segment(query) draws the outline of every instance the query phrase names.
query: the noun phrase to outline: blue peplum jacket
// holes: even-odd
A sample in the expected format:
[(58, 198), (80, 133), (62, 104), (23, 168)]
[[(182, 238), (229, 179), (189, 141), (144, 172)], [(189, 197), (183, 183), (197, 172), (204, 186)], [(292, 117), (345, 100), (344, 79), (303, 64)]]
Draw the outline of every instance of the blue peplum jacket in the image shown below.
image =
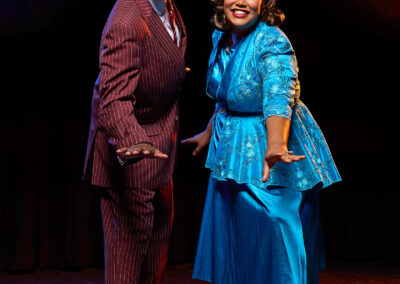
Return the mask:
[[(227, 52), (224, 46), (224, 32), (216, 30), (213, 34), (213, 50), (210, 57), (207, 78), (207, 95), (216, 100), (216, 113), (213, 123), (213, 131), (206, 163), (206, 167), (211, 168), (211, 175), (218, 180), (232, 179), (239, 183), (249, 183), (265, 189), (270, 186), (280, 186), (299, 191), (309, 190), (317, 186), (324, 188), (341, 180), (340, 176), (322, 132), (306, 106), (299, 100), (300, 92), (297, 62), (294, 51), (288, 39), (278, 27), (269, 26), (263, 22), (259, 22), (252, 32), (241, 38)], [(281, 116), (291, 120), (288, 149), (299, 155), (306, 155), (307, 159), (290, 164), (278, 163), (271, 169), (270, 178), (266, 183), (262, 183), (263, 160), (267, 147), (267, 140), (266, 119), (271, 116)]]

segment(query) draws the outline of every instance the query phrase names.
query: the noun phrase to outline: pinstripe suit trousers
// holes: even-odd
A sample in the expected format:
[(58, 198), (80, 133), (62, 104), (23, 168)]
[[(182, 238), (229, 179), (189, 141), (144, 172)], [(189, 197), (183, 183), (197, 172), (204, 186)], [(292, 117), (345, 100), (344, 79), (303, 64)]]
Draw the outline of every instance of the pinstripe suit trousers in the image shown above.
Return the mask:
[(101, 203), (105, 247), (105, 284), (157, 284), (162, 282), (166, 264), (174, 211), (173, 210), (173, 188), (172, 181), (167, 187), (155, 190), (151, 189), (106, 189), (102, 190)]

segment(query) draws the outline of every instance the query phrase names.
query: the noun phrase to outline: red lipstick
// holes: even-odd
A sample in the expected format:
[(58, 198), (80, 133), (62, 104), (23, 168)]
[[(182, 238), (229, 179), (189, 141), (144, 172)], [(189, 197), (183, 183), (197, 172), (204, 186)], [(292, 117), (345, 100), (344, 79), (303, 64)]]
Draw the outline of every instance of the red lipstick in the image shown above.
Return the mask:
[(248, 16), (249, 14), (249, 12), (245, 10), (237, 9), (232, 9), (231, 12), (234, 17), (239, 18), (244, 18)]

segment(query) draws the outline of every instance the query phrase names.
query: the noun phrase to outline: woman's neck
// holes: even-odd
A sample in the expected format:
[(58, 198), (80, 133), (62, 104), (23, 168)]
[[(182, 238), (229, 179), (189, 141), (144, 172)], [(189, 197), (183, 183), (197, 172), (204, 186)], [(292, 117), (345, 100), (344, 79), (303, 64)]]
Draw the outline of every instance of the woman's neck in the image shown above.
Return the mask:
[(253, 23), (249, 28), (245, 29), (232, 28), (230, 32), (229, 41), (229, 45), (231, 46), (237, 41), (244, 36), (245, 36), (251, 32), (257, 25), (258, 21), (257, 19), (257, 22)]
[(228, 37), (228, 43), (231, 48), (241, 37), (242, 37), (248, 33), (236, 33), (232, 31), (231, 31)]

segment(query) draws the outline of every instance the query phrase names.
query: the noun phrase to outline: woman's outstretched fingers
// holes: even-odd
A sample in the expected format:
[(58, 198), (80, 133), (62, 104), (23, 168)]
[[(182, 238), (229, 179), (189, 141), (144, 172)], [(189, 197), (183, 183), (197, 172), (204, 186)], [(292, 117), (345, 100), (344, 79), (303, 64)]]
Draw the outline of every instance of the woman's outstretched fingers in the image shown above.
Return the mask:
[(281, 159), (282, 162), (290, 164), (290, 163), (300, 161), (306, 158), (306, 156), (304, 155), (283, 155), (282, 154)]
[(206, 130), (192, 137), (181, 141), (181, 143), (185, 145), (190, 144), (196, 144), (196, 147), (193, 152), (193, 156), (197, 156), (201, 151), (203, 148), (209, 144), (211, 137), (210, 131)]
[(191, 144), (196, 142), (194, 140), (193, 138), (187, 138), (189, 139), (182, 140), (181, 143), (185, 145)]
[(193, 152), (193, 156), (197, 156), (201, 151), (203, 147), (199, 144), (197, 144), (197, 146)]
[(304, 155), (292, 155), (292, 160), (297, 161), (298, 161), (306, 159), (306, 156)]
[(185, 145), (192, 144), (197, 144), (197, 145), (193, 152), (193, 156), (197, 156), (200, 153), (204, 146), (202, 144), (199, 138), (199, 135), (197, 135), (197, 136), (183, 140), (180, 142)]
[(266, 158), (264, 158), (263, 169), (263, 177), (262, 181), (263, 183), (267, 182), (267, 181), (269, 177), (270, 171), (270, 167)]
[(290, 158), (291, 162), (294, 162), (303, 160), (307, 157), (304, 155), (289, 155), (288, 157)]
[(282, 153), (274, 154), (267, 153), (264, 158), (263, 169), (263, 177), (262, 182), (266, 183), (270, 175), (270, 169), (274, 167), (276, 163), (281, 162), (288, 164), (302, 160), (306, 158), (306, 156), (305, 155), (301, 155), (283, 154)]

